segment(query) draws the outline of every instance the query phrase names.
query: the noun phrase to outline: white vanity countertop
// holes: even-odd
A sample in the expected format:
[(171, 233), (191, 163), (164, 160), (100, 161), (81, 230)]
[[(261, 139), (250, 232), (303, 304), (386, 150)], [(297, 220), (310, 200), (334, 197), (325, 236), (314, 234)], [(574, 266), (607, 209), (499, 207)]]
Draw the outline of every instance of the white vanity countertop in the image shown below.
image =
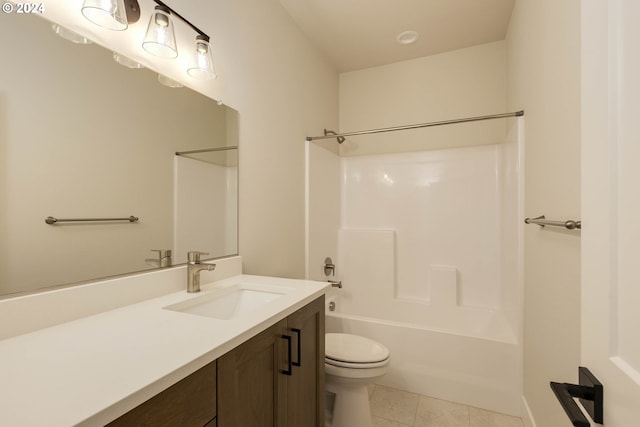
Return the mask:
[[(329, 289), (329, 284), (322, 282), (244, 275), (240, 275), (202, 286), (202, 292), (191, 294), (181, 291), (0, 341), (0, 426), (91, 426), (104, 425), (224, 354), (233, 348), (322, 295)], [(218, 292), (237, 283), (290, 288), (289, 292), (233, 320), (222, 320), (169, 310), (162, 308), (193, 298), (201, 298), (205, 293)]]

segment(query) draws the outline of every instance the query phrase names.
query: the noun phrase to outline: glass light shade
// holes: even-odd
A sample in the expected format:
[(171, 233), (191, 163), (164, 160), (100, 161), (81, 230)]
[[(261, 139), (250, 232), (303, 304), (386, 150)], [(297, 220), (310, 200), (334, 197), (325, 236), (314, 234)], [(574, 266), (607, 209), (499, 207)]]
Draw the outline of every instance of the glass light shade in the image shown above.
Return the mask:
[(168, 8), (161, 6), (156, 6), (150, 20), (142, 47), (149, 53), (155, 56), (166, 58), (176, 58), (178, 54), (173, 25)]
[(52, 24), (52, 28), (55, 33), (61, 37), (65, 39), (74, 43), (81, 44), (91, 44), (92, 42), (91, 40), (75, 32), (68, 29), (57, 24)]
[(141, 64), (126, 56), (120, 54), (116, 52), (113, 52), (113, 57), (115, 61), (124, 66), (129, 68), (136, 69), (140, 69), (145, 67)]
[(111, 30), (120, 31), (127, 29), (128, 25), (124, 4), (124, 0), (84, 0), (83, 5), (81, 10), (86, 19), (103, 28)]
[(213, 60), (208, 37), (200, 35), (196, 36), (195, 51), (190, 61), (190, 64), (187, 73), (192, 77), (203, 80), (212, 79), (217, 78), (213, 64)]
[(158, 74), (158, 82), (163, 85), (172, 88), (180, 88), (184, 86), (181, 83), (166, 76), (161, 74)]

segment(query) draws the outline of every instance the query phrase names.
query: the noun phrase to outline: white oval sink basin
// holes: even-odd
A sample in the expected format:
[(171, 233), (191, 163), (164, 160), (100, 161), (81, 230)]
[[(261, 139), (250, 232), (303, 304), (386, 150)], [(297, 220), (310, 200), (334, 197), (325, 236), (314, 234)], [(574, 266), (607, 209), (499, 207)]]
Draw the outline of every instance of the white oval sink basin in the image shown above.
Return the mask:
[(212, 291), (195, 298), (179, 303), (164, 307), (164, 309), (208, 317), (224, 320), (230, 320), (248, 313), (277, 299), (291, 290), (286, 288), (266, 287), (264, 288), (253, 285), (238, 284), (219, 292)]

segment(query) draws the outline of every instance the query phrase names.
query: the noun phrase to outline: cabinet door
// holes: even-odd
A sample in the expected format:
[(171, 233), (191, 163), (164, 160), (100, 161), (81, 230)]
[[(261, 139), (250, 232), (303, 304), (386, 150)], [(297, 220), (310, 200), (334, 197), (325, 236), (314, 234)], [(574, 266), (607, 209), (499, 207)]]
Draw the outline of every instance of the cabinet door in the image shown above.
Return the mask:
[(286, 427), (286, 381), (281, 371), (287, 368), (287, 343), (282, 337), (286, 332), (286, 318), (227, 353), (218, 359), (218, 412), (217, 423), (219, 427)]
[(291, 358), (294, 362), (292, 375), (287, 377), (287, 415), (289, 427), (324, 427), (324, 394), (325, 382), (324, 371), (325, 339), (324, 316), (324, 295), (291, 315), (287, 319), (288, 330), (287, 334), (292, 336), (293, 353)]
[(180, 426), (185, 427), (203, 427), (216, 416), (216, 362), (214, 361), (175, 384), (107, 425), (109, 427), (121, 427), (140, 426), (159, 427), (163, 426), (170, 427)]

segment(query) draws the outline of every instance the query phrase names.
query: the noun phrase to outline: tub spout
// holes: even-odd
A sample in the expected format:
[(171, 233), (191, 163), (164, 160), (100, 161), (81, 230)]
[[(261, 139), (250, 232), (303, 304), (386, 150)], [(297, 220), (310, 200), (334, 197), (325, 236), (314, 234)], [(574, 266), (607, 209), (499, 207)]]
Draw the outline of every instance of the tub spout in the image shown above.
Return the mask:
[(340, 289), (343, 287), (341, 281), (333, 281), (329, 280), (328, 282), (330, 283), (332, 287), (336, 287)]

